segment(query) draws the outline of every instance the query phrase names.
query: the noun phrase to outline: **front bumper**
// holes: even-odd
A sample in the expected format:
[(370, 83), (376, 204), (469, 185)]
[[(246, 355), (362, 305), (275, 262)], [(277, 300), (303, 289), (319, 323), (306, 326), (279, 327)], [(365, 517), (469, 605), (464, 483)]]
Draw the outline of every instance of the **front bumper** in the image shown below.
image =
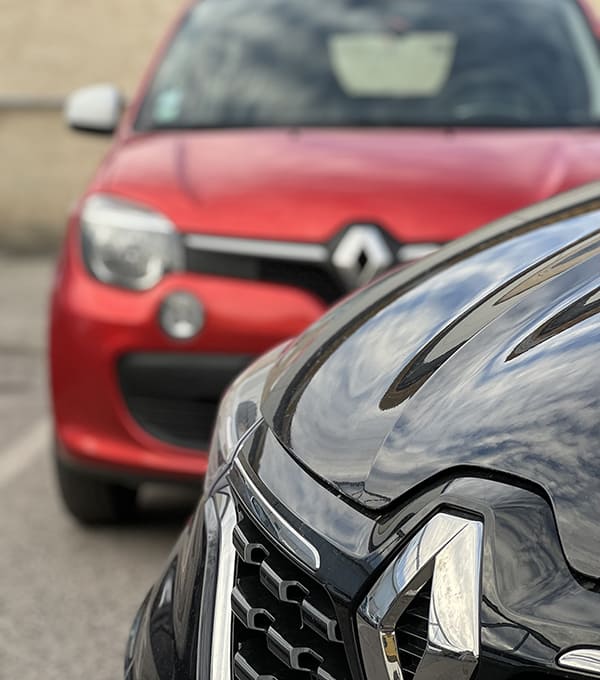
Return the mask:
[[(188, 273), (171, 274), (152, 290), (141, 293), (122, 290), (99, 283), (88, 274), (79, 257), (77, 231), (74, 225), (57, 271), (52, 298), (50, 337), (50, 365), (53, 411), (59, 451), (66, 461), (125, 477), (197, 478), (205, 473), (209, 432), (222, 390), (252, 358), (298, 333), (324, 312), (325, 304), (305, 292), (283, 286)], [(203, 302), (206, 322), (201, 334), (187, 343), (167, 338), (157, 321), (160, 306), (169, 293), (185, 290)]]
[[(201, 503), (164, 574), (149, 596), (127, 656), (127, 680), (255, 680), (268, 677), (283, 680), (389, 680), (365, 674), (365, 648), (361, 643), (359, 612), (388, 568), (413, 546), (422, 529), (439, 516), (482, 525), (482, 560), (475, 656), (439, 654), (427, 645), (428, 627), (416, 629), (423, 617), (421, 593), (427, 602), (426, 588), (420, 590), (398, 622), (395, 632), (404, 679), (538, 680), (589, 678), (561, 667), (557, 661), (569, 648), (596, 647), (600, 622), (600, 593), (573, 573), (564, 559), (552, 511), (544, 497), (514, 484), (514, 480), (453, 476), (432, 484), (427, 490), (376, 516), (335, 496), (293, 461), (264, 426), (245, 441), (238, 459)], [(415, 637), (425, 641), (415, 647), (400, 643)], [(427, 674), (424, 660), (435, 665), (436, 675)], [(411, 667), (410, 657), (421, 655)]]

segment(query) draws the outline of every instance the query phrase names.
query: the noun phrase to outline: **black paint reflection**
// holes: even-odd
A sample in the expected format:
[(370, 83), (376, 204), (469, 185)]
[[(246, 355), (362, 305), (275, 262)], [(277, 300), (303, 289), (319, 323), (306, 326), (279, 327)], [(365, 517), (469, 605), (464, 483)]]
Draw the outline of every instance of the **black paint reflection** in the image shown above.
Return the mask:
[(600, 332), (598, 277), (600, 265), (597, 204), (588, 203), (546, 216), (530, 211), (531, 221), (508, 218), (504, 229), (488, 230), (465, 241), (466, 250), (453, 245), (427, 268), (390, 276), (332, 312), (291, 347), (271, 376), (262, 407), (264, 415), (281, 442), (303, 465), (357, 503), (376, 512), (423, 482), (453, 468), (471, 468), (515, 474), (541, 485), (552, 496), (565, 549), (574, 568), (595, 578), (600, 576), (600, 540), (597, 445), (600, 440), (600, 364), (596, 358)]
[(508, 359), (516, 340), (523, 335), (523, 320), (526, 314), (531, 326), (539, 326), (540, 310), (553, 302), (569, 304), (557, 286), (548, 286), (532, 301), (513, 309), (505, 315), (502, 327), (492, 326), (479, 333), (457, 356), (458, 361), (448, 363), (413, 400), (407, 403), (373, 463), (365, 489), (393, 499), (400, 489), (405, 489), (451, 466), (476, 465), (486, 469), (521, 475), (543, 486), (551, 495), (556, 506), (559, 524), (567, 552), (574, 566), (580, 570), (595, 576), (599, 573), (600, 528), (596, 521), (598, 497), (596, 447), (600, 437), (600, 421), (597, 416), (600, 405), (600, 370), (595, 351), (600, 340), (600, 318), (596, 315), (573, 327), (574, 333), (563, 333), (518, 358)]
[[(396, 407), (412, 396), (457, 352), (473, 337), (503, 314), (526, 293), (579, 264), (600, 254), (600, 240), (597, 236), (590, 239), (586, 239), (549, 260), (543, 262), (514, 283), (507, 283), (486, 299), (478, 303), (446, 327), (421, 350), (405, 367), (381, 400), (380, 409), (387, 410)], [(572, 305), (533, 334), (537, 341), (522, 343), (511, 353), (511, 357), (523, 352), (550, 337), (595, 314), (600, 308), (600, 302), (586, 304), (588, 298), (593, 298), (595, 293)]]

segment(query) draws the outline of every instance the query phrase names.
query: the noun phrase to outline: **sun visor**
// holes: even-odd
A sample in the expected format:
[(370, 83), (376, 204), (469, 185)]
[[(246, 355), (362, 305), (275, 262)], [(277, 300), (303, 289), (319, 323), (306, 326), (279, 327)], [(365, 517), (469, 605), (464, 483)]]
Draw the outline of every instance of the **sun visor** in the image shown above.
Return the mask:
[(401, 35), (385, 33), (358, 33), (338, 34), (331, 37), (328, 45), (331, 63), (336, 77), (345, 92), (357, 97), (431, 97), (439, 93), (447, 81), (452, 67), (457, 43), (457, 37), (450, 32), (432, 31), (428, 32), (413, 32)]

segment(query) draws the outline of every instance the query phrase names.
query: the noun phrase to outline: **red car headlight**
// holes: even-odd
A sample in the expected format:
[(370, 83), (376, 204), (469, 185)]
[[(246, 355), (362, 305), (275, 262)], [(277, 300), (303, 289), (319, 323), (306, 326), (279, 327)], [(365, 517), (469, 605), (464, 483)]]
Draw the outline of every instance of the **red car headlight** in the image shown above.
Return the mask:
[(156, 285), (167, 272), (182, 269), (183, 252), (180, 240), (173, 224), (165, 216), (144, 207), (108, 195), (94, 195), (87, 199), (83, 207), (81, 220), (82, 251), (84, 260), (90, 273), (103, 283), (133, 290), (147, 290)]

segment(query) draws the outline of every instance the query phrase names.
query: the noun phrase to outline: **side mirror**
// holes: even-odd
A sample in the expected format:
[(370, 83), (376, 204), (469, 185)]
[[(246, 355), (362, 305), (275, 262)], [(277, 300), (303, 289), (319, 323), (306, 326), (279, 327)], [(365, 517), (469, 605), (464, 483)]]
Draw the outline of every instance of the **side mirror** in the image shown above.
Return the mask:
[(76, 130), (104, 134), (112, 134), (117, 128), (124, 106), (124, 98), (117, 88), (109, 84), (101, 84), (87, 87), (77, 90), (68, 97), (64, 111), (67, 122), (70, 127)]

